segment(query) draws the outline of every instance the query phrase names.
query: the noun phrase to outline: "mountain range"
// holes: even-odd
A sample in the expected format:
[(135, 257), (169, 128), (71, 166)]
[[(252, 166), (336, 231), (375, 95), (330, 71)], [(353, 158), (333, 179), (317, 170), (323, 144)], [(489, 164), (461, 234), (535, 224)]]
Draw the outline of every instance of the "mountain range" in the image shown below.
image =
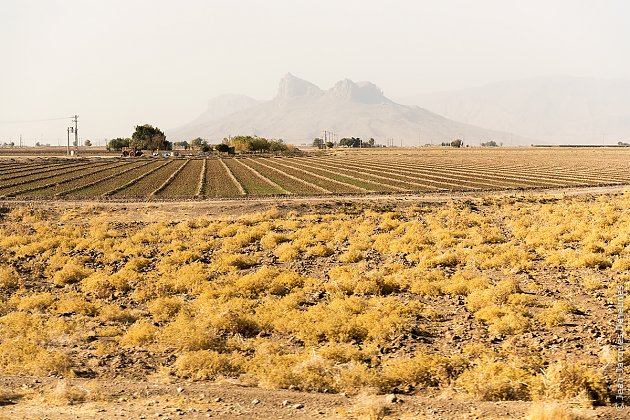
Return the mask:
[(630, 80), (608, 80), (562, 76), (555, 76), (493, 83), (481, 87), (445, 92), (415, 95), (400, 99), (401, 102), (422, 106), (447, 117), (470, 124), (484, 126), (508, 132), (515, 132), (542, 143), (553, 144), (615, 144), (619, 141), (630, 142)]
[(210, 100), (206, 111), (185, 125), (165, 131), (170, 140), (188, 140), (198, 137), (217, 142), (231, 135), (256, 135), (269, 138), (282, 139), (293, 144), (310, 143), (315, 137), (321, 137), (324, 130), (335, 133), (338, 138), (349, 137), (374, 138), (377, 143), (385, 144), (389, 141), (396, 145), (435, 144), (460, 138), (467, 144), (478, 144), (482, 141), (494, 140), (498, 142), (506, 142), (511, 138), (514, 143), (529, 144), (533, 141), (517, 135), (484, 128), (471, 124), (463, 123), (444, 117), (419, 106), (399, 104), (386, 97), (380, 88), (370, 82), (357, 82), (347, 79), (338, 82), (328, 90), (323, 90), (313, 84), (289, 73), (281, 79), (276, 97), (270, 100), (260, 101), (241, 95), (223, 95)]

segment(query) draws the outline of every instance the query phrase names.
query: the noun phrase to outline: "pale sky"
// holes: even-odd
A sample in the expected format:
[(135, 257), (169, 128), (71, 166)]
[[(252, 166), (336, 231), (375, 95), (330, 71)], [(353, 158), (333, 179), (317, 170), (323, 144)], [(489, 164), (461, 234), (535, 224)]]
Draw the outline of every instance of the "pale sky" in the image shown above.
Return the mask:
[(0, 143), (24, 136), (25, 144), (65, 142), (68, 121), (14, 123), (19, 121), (55, 118), (79, 114), (80, 137), (95, 140), (131, 135), (136, 124), (150, 123), (164, 129), (182, 125), (204, 111), (208, 99), (223, 93), (236, 93), (269, 100), (275, 95), (279, 79), (288, 72), (328, 89), (339, 79), (369, 80), (381, 87), (387, 96), (395, 98), (423, 92), (449, 90), (477, 86), (496, 81), (556, 75), (630, 79), (630, 2), (623, 0), (582, 1), (578, 0), (408, 0), (373, 1), (343, 0), (102, 0), (4, 0), (0, 1)]

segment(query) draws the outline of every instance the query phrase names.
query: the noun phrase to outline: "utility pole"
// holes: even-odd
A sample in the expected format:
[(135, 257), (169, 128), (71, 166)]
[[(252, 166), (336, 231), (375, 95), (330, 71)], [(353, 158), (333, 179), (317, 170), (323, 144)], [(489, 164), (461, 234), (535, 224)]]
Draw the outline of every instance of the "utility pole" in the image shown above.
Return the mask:
[(67, 155), (70, 156), (70, 133), (73, 128), (71, 127), (67, 127)]
[(74, 126), (75, 142), (77, 148), (79, 144), (78, 141), (78, 115), (74, 115), (73, 118)]

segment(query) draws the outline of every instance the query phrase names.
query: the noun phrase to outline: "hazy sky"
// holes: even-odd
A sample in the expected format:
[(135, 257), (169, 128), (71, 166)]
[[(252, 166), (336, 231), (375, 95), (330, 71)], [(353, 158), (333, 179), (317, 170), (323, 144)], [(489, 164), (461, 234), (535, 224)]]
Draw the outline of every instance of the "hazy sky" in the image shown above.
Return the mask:
[(630, 78), (630, 2), (623, 0), (580, 1), (576, 0), (433, 0), (386, 1), (324, 0), (124, 0), (82, 1), (59, 0), (4, 0), (0, 1), (0, 142), (17, 139), (22, 132), (28, 145), (40, 140), (53, 144), (65, 140), (68, 120), (18, 124), (13, 121), (53, 118), (79, 113), (80, 138), (100, 139), (131, 135), (136, 124), (151, 123), (165, 130), (186, 123), (203, 111), (209, 98), (225, 93), (242, 93), (262, 100), (274, 97), (278, 81), (287, 71), (327, 89), (339, 79), (369, 80), (380, 86), (388, 97), (400, 97), (421, 92), (477, 86), (494, 81), (554, 75), (566, 75), (605, 78)]

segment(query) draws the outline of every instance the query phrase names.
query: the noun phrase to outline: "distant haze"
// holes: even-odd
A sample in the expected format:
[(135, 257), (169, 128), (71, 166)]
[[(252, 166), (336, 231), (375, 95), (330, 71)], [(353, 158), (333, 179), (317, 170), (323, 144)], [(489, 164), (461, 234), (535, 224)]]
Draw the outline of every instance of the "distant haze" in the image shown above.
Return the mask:
[[(597, 79), (624, 79), (630, 74), (630, 30), (626, 20), (630, 14), (630, 3), (622, 0), (595, 2), (569, 0), (513, 2), (499, 0), (393, 1), (388, 2), (280, 0), (259, 1), (185, 0), (177, 2), (162, 0), (120, 0), (98, 1), (62, 0), (4, 0), (0, 5), (0, 143), (24, 137), (25, 143), (64, 143), (69, 120), (38, 121), (79, 114), (80, 137), (95, 140), (130, 135), (135, 124), (151, 123), (165, 130), (187, 124), (207, 106), (208, 99), (235, 92), (261, 101), (275, 96), (278, 78), (290, 71), (319, 86), (333, 86), (339, 79), (368, 80), (382, 88), (387, 98), (401, 98), (437, 91), (456, 91), (506, 80), (518, 80), (560, 75)], [(505, 121), (491, 120), (487, 128), (506, 130)], [(441, 110), (419, 103), (414, 103), (440, 114)], [(562, 113), (572, 119), (580, 113)], [(608, 120), (604, 117), (602, 131), (607, 129)], [(561, 123), (575, 127), (576, 120)]]
[(210, 101), (205, 112), (186, 125), (166, 131), (167, 137), (177, 140), (187, 140), (201, 136), (213, 143), (218, 143), (226, 136), (239, 134), (278, 138), (294, 144), (311, 143), (314, 138), (328, 136), (323, 131), (335, 133), (338, 140), (344, 137), (358, 137), (367, 140), (373, 137), (378, 144), (414, 146), (428, 144), (437, 144), (459, 138), (467, 144), (479, 145), (482, 141), (494, 140), (498, 143), (512, 141), (516, 144), (532, 144), (531, 140), (507, 133), (490, 130), (448, 119), (417, 106), (407, 106), (396, 103), (385, 96), (379, 87), (369, 81), (357, 82), (347, 79), (336, 82), (331, 88), (324, 90), (312, 83), (288, 73), (280, 80), (276, 97), (266, 101), (259, 101), (240, 95), (222, 95)]
[(404, 103), (422, 106), (447, 117), (470, 124), (480, 125), (508, 132), (517, 133), (547, 144), (615, 144), (620, 141), (630, 142), (630, 80), (603, 80), (588, 78), (557, 77), (550, 77), (492, 83), (481, 87), (447, 92), (414, 95), (399, 99)]

